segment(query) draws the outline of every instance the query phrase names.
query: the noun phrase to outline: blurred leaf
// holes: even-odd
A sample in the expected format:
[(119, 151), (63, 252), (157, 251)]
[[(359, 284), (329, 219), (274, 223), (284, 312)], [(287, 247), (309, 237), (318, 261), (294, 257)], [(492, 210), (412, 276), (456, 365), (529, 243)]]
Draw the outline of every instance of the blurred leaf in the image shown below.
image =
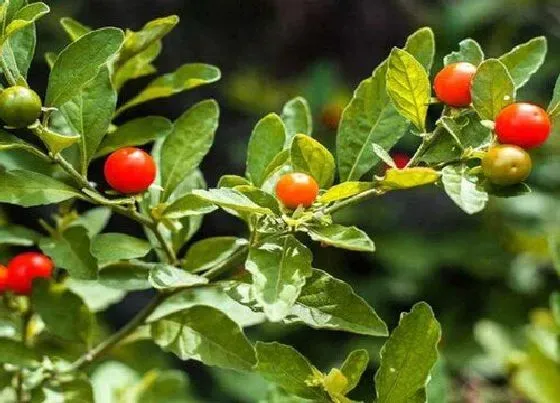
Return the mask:
[(9, 245), (27, 247), (31, 247), (39, 241), (41, 234), (34, 231), (25, 227), (16, 225), (11, 225), (6, 227), (0, 227), (0, 245)]
[(207, 365), (215, 365), (220, 367), (241, 370), (250, 370), (256, 363), (255, 353), (254, 349), (237, 324), (222, 312), (209, 306), (194, 306), (177, 313), (166, 316), (151, 324), (151, 334), (155, 342), (166, 351), (171, 351), (183, 360), (194, 359), (201, 361)]
[(286, 319), (287, 322), (302, 322), (312, 327), (343, 331), (373, 336), (384, 336), (388, 334), (386, 325), (379, 317), (372, 308), (345, 283), (318, 269), (313, 269), (313, 274), (307, 281), (289, 315)]
[(162, 214), (169, 219), (180, 219), (188, 216), (206, 214), (216, 210), (216, 206), (208, 202), (193, 194), (187, 194), (176, 200), (165, 208)]
[(424, 27), (419, 29), (407, 38), (404, 50), (413, 56), (425, 69), (429, 73), (432, 66), (435, 53), (435, 40), (433, 30), (429, 27)]
[(202, 240), (195, 243), (188, 249), (183, 262), (183, 268), (190, 272), (197, 273), (209, 270), (222, 265), (233, 255), (248, 244), (247, 240), (241, 238), (229, 237), (216, 237)]
[(19, 366), (28, 367), (32, 367), (38, 365), (38, 360), (39, 358), (34, 351), (27, 348), (20, 342), (5, 338), (0, 338), (0, 363), (7, 363)]
[(343, 389), (343, 394), (346, 394), (355, 388), (358, 384), (364, 372), (367, 368), (369, 363), (369, 355), (367, 350), (360, 349), (362, 350), (356, 350), (351, 352), (346, 359), (340, 369), (342, 373), (347, 379), (348, 383), (344, 390)]
[[(79, 378), (55, 383), (47, 383), (47, 386), (42, 389), (42, 391), (45, 395), (45, 399), (43, 403), (77, 402), (84, 403), (93, 401), (93, 391), (90, 382), (86, 379)], [(37, 389), (34, 390), (36, 393)]]
[(488, 200), (488, 194), (484, 191), (479, 189), (474, 181), (478, 178), (469, 176), (467, 172), (469, 168), (464, 165), (448, 165), (442, 169), (442, 183), (447, 194), (455, 203), (459, 207), (468, 214), (478, 213), (484, 209)]
[(424, 133), (426, 130), (425, 123), (428, 106), (430, 100), (431, 92), (429, 79), (426, 71), (420, 63), (409, 53), (394, 47), (388, 60), (387, 81), (387, 92), (393, 103), (401, 115), (412, 122), (420, 132)]
[(291, 235), (286, 235), (273, 240), (265, 241), (262, 245), (250, 248), (246, 264), (246, 270), (252, 275), (254, 292), (256, 299), (263, 308), (264, 312), (271, 321), (279, 321), (288, 315), (306, 282), (306, 277), (311, 276), (312, 272), (311, 268), (312, 254), (307, 248)]
[(427, 397), (427, 402), (448, 402), (450, 398), (450, 381), (446, 373), (445, 362), (441, 356), (440, 356), (432, 369), (429, 381), (426, 387)]
[(261, 186), (265, 179), (265, 171), (268, 165), (283, 148), (286, 140), (286, 128), (280, 117), (275, 114), (269, 114), (258, 122), (251, 135), (247, 151), (247, 164), (246, 176), (257, 186)]
[(558, 327), (560, 327), (560, 293), (558, 292), (554, 292), (550, 297), (550, 308), (555, 322)]
[(83, 86), (97, 76), (100, 68), (118, 51), (122, 44), (125, 34), (119, 29), (109, 27), (90, 32), (66, 47), (59, 55), (50, 74), (45, 105), (51, 107), (59, 107), (79, 94)]
[(325, 204), (348, 198), (373, 188), (373, 184), (369, 182), (343, 182), (343, 183), (336, 185), (332, 187), (327, 191), (319, 196), (318, 201), (321, 203)]
[(531, 188), (527, 184), (523, 183), (508, 186), (504, 186), (494, 185), (488, 182), (489, 183), (485, 183), (484, 190), (489, 194), (493, 196), (505, 198), (521, 196), (527, 194), (531, 193)]
[(270, 209), (262, 207), (252, 201), (242, 193), (234, 189), (222, 188), (220, 189), (211, 189), (207, 191), (201, 190), (196, 190), (192, 192), (194, 194), (202, 199), (214, 204), (227, 210), (232, 210), (238, 213), (249, 213), (268, 214), (273, 215), (273, 213)]
[(556, 83), (553, 92), (553, 96), (550, 102), (547, 110), (550, 117), (553, 121), (556, 121), (560, 115), (560, 75), (559, 75), (556, 81)]
[(304, 134), (310, 136), (312, 135), (313, 127), (313, 123), (310, 106), (305, 98), (297, 97), (290, 100), (284, 105), (282, 113), (282, 119), (286, 128), (286, 135), (285, 148), (290, 148), (292, 140), (296, 134)]
[(94, 317), (81, 299), (70, 291), (62, 284), (55, 284), (44, 279), (34, 280), (33, 290), (31, 300), (34, 312), (38, 313), (48, 330), (55, 335), (65, 340), (76, 341), (86, 343), (90, 341), (91, 334), (94, 321)]
[(305, 357), (290, 346), (274, 342), (270, 343), (256, 342), (257, 362), (256, 371), (267, 380), (276, 384), (293, 394), (307, 399), (311, 399), (315, 402), (330, 402), (328, 396), (320, 387), (310, 385), (319, 372)]
[(521, 392), (527, 398), (536, 403), (556, 403), (560, 394), (560, 370), (558, 367), (558, 363), (551, 360), (541, 353), (535, 345), (531, 343), (527, 352), (527, 357), (518, 367), (514, 372), (512, 376), (512, 383), (515, 389)]
[(139, 78), (155, 73), (157, 69), (152, 63), (159, 55), (162, 49), (161, 41), (157, 41), (152, 44), (143, 51), (138, 53), (128, 60), (121, 66), (117, 70), (114, 75), (114, 84), (116, 89), (119, 90), (123, 87), (125, 83), (131, 80)]
[(138, 105), (156, 99), (167, 98), (184, 91), (215, 82), (219, 80), (221, 76), (220, 70), (216, 67), (211, 65), (198, 63), (184, 65), (174, 72), (166, 74), (154, 80), (135, 97), (127, 102), (117, 110), (116, 114), (119, 115), (125, 111)]
[(479, 44), (475, 41), (469, 38), (464, 40), (459, 43), (459, 51), (455, 51), (449, 54), (444, 57), (444, 64), (446, 65), (454, 63), (463, 62), (467, 62), (472, 64), (476, 66), (480, 65), (484, 59), (484, 53)]
[(91, 247), (92, 253), (98, 261), (100, 265), (118, 261), (145, 257), (151, 249), (151, 245), (147, 241), (127, 235), (119, 233), (105, 233), (96, 236), (93, 240)]
[(125, 297), (126, 293), (125, 291), (107, 287), (101, 284), (96, 280), (79, 280), (72, 278), (68, 278), (65, 283), (69, 290), (80, 297), (92, 312), (99, 312), (104, 311), (107, 307), (120, 301)]
[(82, 227), (70, 227), (62, 234), (56, 238), (43, 238), (40, 242), (40, 248), (46, 255), (52, 258), (56, 266), (67, 270), (72, 278), (85, 280), (97, 278), (97, 260), (93, 255), (91, 249), (91, 243), (86, 229)]
[(378, 401), (380, 403), (397, 403), (426, 402), (426, 385), (429, 379), (431, 370), (438, 358), (437, 346), (441, 337), (441, 329), (429, 305), (423, 302), (415, 305), (409, 313), (402, 314), (397, 328), (393, 330), (388, 340), (380, 351), (381, 363), (375, 379)]
[(82, 196), (79, 191), (51, 177), (37, 173), (28, 171), (14, 170), (0, 173), (0, 202), (20, 205), (26, 207), (55, 203), (74, 198), (81, 198)]
[(89, 237), (92, 238), (99, 234), (107, 225), (111, 217), (112, 212), (110, 208), (106, 207), (98, 207), (89, 210), (80, 215), (77, 219), (70, 224), (70, 226), (81, 226), (85, 228), (88, 232)]
[(343, 112), (338, 131), (336, 146), (336, 150), (339, 173), (341, 182), (359, 180), (362, 176), (379, 163), (380, 159), (374, 154), (371, 144), (374, 143), (378, 144), (386, 150), (390, 150), (406, 132), (408, 124), (404, 118), (400, 116), (391, 102), (386, 90), (386, 84), (387, 62), (383, 62), (373, 73), (372, 77), (362, 81), (355, 91), (352, 99)]
[(71, 41), (73, 42), (77, 40), (87, 33), (91, 32), (91, 28), (69, 17), (64, 17), (60, 19), (60, 23), (64, 30), (68, 35)]
[(332, 224), (324, 226), (310, 226), (306, 228), (309, 235), (313, 240), (329, 246), (333, 246), (339, 248), (356, 251), (373, 252), (375, 249), (374, 243), (365, 232), (355, 227), (347, 227), (337, 224)]
[(250, 185), (250, 183), (246, 178), (236, 175), (223, 175), (220, 179), (217, 186), (219, 188), (233, 188), (237, 186), (248, 185)]
[(188, 391), (188, 381), (187, 376), (184, 372), (177, 370), (169, 370), (165, 371), (151, 370), (143, 378), (139, 386), (134, 389), (138, 391), (136, 398), (137, 403), (183, 403), (188, 399), (192, 400)]
[(480, 64), (473, 79), (471, 89), (473, 106), (479, 115), (481, 119), (494, 120), (502, 109), (515, 101), (515, 88), (511, 77), (505, 65), (497, 59), (489, 59)]
[(316, 180), (321, 188), (328, 188), (334, 183), (335, 165), (334, 158), (327, 148), (309, 136), (301, 134), (297, 134), (293, 139), (290, 152), (291, 161), (294, 171), (309, 174)]
[(105, 136), (96, 153), (95, 158), (104, 156), (123, 147), (144, 145), (157, 139), (165, 137), (172, 131), (173, 127), (172, 123), (167, 118), (156, 116), (148, 116), (131, 120), (120, 126), (114, 131)]
[(89, 165), (107, 132), (115, 110), (117, 101), (117, 94), (112, 85), (110, 79), (110, 74), (107, 67), (103, 67), (95, 78), (83, 87), (79, 94), (61, 106), (60, 110), (75, 133), (80, 133), (80, 144), (81, 166), (81, 174), (86, 174)]
[(99, 283), (107, 287), (119, 290), (133, 291), (138, 290), (144, 290), (152, 288), (152, 287), (149, 281), (149, 272), (158, 264), (145, 262), (134, 260), (129, 261), (113, 263), (102, 268), (99, 272)]
[(203, 277), (192, 274), (183, 269), (180, 269), (172, 266), (164, 265), (158, 265), (150, 270), (149, 277), (150, 282), (154, 288), (166, 290), (177, 288), (186, 288), (198, 285), (203, 285), (208, 283), (208, 278)]
[(509, 53), (502, 55), (499, 59), (507, 68), (513, 80), (514, 85), (516, 89), (522, 87), (539, 68), (544, 62), (547, 51), (547, 42), (544, 36), (533, 38), (533, 39), (512, 49)]
[(45, 4), (41, 2), (37, 2), (25, 6), (19, 10), (18, 10), (13, 19), (5, 28), (5, 32), (1, 42), (3, 42), (16, 33), (22, 29), (34, 23), (36, 20), (50, 12), (50, 8)]
[(396, 168), (389, 168), (386, 172), (384, 179), (380, 183), (383, 188), (390, 189), (406, 189), (435, 183), (439, 178), (439, 173), (431, 168), (423, 167), (413, 167), (409, 168), (400, 169)]
[(219, 114), (218, 104), (213, 100), (206, 100), (196, 104), (175, 121), (173, 131), (166, 137), (161, 150), (160, 166), (161, 174), (161, 184), (164, 189), (162, 200), (167, 200), (176, 188), (200, 163), (211, 147), (218, 124)]

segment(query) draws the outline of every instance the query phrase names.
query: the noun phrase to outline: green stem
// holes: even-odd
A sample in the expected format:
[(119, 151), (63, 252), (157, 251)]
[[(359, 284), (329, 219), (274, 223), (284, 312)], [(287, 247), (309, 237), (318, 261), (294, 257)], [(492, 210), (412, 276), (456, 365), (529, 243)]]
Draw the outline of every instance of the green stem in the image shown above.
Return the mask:
[[(19, 369), (16, 374), (16, 401), (19, 403), (23, 403), (26, 401), (23, 387), (24, 379), (23, 374), (23, 370)], [(30, 321), (32, 317), (32, 313), (29, 309), (22, 315), (22, 343), (25, 347), (28, 342), (28, 329)]]
[[(8, 82), (11, 85), (9, 86), (13, 86), (17, 85), (17, 82), (15, 78), (9, 68), (4, 58), (0, 56), (0, 65)], [(2, 49), (0, 46), (0, 53)]]
[(353, 196), (349, 198), (333, 204), (329, 207), (322, 211), (327, 214), (332, 214), (348, 206), (353, 205), (368, 199), (372, 197), (381, 195), (386, 192), (377, 188), (373, 188), (360, 193)]

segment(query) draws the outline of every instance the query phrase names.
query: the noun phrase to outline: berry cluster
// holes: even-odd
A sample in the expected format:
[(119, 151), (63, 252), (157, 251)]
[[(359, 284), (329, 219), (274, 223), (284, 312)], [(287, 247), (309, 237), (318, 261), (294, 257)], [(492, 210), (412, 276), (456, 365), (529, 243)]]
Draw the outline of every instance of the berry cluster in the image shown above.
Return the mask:
[(25, 252), (16, 256), (8, 263), (7, 267), (0, 266), (0, 291), (11, 291), (16, 294), (23, 295), (30, 295), (34, 278), (47, 278), (51, 277), (54, 265), (51, 259), (39, 252)]
[[(518, 184), (525, 180), (529, 176), (532, 167), (531, 158), (525, 150), (542, 145), (547, 139), (551, 131), (551, 121), (546, 111), (540, 107), (529, 103), (518, 102), (510, 105), (501, 110), (495, 121), (495, 133), (498, 144), (491, 146), (482, 160), (483, 173), (491, 183), (503, 186)], [(436, 76), (434, 82), (434, 88), (437, 98), (446, 105), (457, 108), (468, 107), (471, 103), (471, 84), (477, 69), (473, 64), (463, 62), (446, 65)]]

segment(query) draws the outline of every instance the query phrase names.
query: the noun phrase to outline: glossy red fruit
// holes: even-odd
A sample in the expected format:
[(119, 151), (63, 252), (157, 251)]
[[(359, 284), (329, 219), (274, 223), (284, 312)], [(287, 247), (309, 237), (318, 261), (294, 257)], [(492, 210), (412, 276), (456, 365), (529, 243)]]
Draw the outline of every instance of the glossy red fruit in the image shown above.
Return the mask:
[(406, 154), (402, 153), (395, 153), (391, 155), (391, 156), (397, 168), (401, 169), (406, 167), (409, 162), (411, 158), (411, 157)]
[(495, 131), (500, 142), (506, 144), (512, 144), (526, 149), (536, 147), (542, 145), (547, 139), (551, 130), (551, 122), (547, 112), (543, 109), (535, 105), (527, 103), (514, 103), (501, 110), (496, 119), (495, 124)]
[(0, 265), (0, 292), (4, 292), (7, 290), (8, 286), (7, 278), (8, 276), (8, 271), (6, 267)]
[(436, 76), (434, 80), (434, 87), (435, 93), (438, 99), (447, 105), (455, 107), (466, 107), (470, 105), (471, 101), (471, 83), (477, 69), (473, 64), (465, 62), (459, 62), (445, 66)]
[(314, 178), (309, 175), (302, 173), (291, 173), (282, 176), (277, 183), (276, 188), (276, 194), (278, 199), (289, 209), (295, 209), (300, 205), (304, 207), (310, 207), (316, 199), (319, 192), (319, 187)]
[(152, 157), (139, 148), (129, 147), (117, 150), (108, 157), (105, 163), (104, 172), (106, 180), (113, 189), (121, 193), (128, 194), (141, 193), (147, 190), (149, 186), (153, 183), (156, 177), (156, 166)]
[(47, 278), (51, 276), (54, 266), (52, 260), (46, 256), (38, 252), (24, 252), (13, 258), (9, 263), (7, 269), (7, 287), (16, 293), (26, 295), (31, 292), (33, 279), (38, 278)]

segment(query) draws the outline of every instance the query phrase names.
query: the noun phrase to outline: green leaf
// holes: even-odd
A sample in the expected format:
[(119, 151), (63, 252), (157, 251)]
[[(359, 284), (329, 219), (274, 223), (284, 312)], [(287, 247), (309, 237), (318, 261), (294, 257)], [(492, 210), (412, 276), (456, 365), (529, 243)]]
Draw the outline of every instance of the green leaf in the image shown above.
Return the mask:
[(46, 52), (44, 55), (45, 62), (46, 62), (50, 70), (54, 66), (54, 62), (55, 63), (58, 56), (59, 55), (53, 52)]
[(550, 299), (550, 309), (555, 322), (559, 327), (560, 325), (560, 294), (559, 292), (555, 292), (551, 294)]
[(110, 306), (122, 300), (125, 296), (126, 292), (122, 290), (118, 290), (104, 286), (96, 280), (79, 280), (72, 278), (68, 278), (65, 283), (69, 290), (80, 297), (92, 312), (101, 312)]
[(318, 183), (321, 188), (328, 188), (334, 183), (335, 165), (334, 158), (327, 148), (309, 136), (301, 134), (297, 134), (293, 139), (292, 145), (290, 151), (290, 155), (291, 161), (294, 171), (305, 173), (311, 175)]
[(53, 259), (56, 266), (67, 270), (71, 277), (79, 279), (93, 279), (97, 278), (97, 261), (91, 252), (91, 243), (86, 229), (82, 227), (70, 227), (62, 234), (56, 238), (43, 238), (40, 242), (39, 246), (44, 253)]
[(193, 359), (201, 361), (207, 365), (214, 365), (219, 367), (246, 371), (252, 369), (256, 362), (255, 352), (253, 347), (237, 324), (222, 312), (214, 308), (200, 305), (191, 307), (181, 312), (166, 316), (151, 324), (151, 335), (155, 342), (166, 351), (170, 351), (177, 355), (181, 360)]
[(176, 120), (173, 130), (165, 139), (162, 147), (160, 163), (161, 175), (161, 184), (164, 189), (162, 200), (168, 199), (175, 189), (200, 163), (211, 147), (218, 126), (219, 112), (218, 104), (213, 100), (208, 100), (197, 103)]
[(51, 107), (59, 107), (79, 94), (83, 86), (97, 76), (101, 66), (107, 63), (119, 49), (125, 36), (122, 31), (116, 28), (103, 28), (98, 30), (90, 32), (68, 46), (59, 55), (50, 74), (45, 105)]
[(34, 351), (27, 348), (23, 343), (10, 339), (4, 338), (0, 338), (0, 363), (7, 363), (19, 366), (28, 367), (33, 367), (38, 365), (39, 358)]
[(484, 209), (488, 200), (488, 194), (484, 191), (479, 189), (475, 182), (478, 178), (468, 175), (468, 167), (463, 165), (447, 165), (442, 171), (442, 181), (445, 191), (454, 202), (464, 211), (469, 214), (473, 214), (479, 212)]
[(261, 186), (265, 179), (265, 172), (267, 167), (282, 150), (286, 140), (286, 128), (280, 117), (275, 114), (269, 114), (258, 122), (251, 135), (247, 152), (247, 170), (246, 174), (253, 184), (257, 186)]
[(450, 382), (447, 375), (446, 370), (445, 362), (441, 356), (440, 356), (436, 362), (431, 372), (429, 382), (426, 387), (427, 395), (427, 402), (446, 402), (450, 400)]
[(384, 148), (379, 145), (375, 143), (372, 144), (372, 145), (374, 153), (385, 163), (388, 167), (397, 168), (396, 164), (391, 156)]
[(413, 167), (409, 168), (400, 169), (396, 168), (389, 168), (386, 173), (384, 178), (381, 182), (381, 187), (388, 189), (406, 189), (434, 183), (439, 179), (439, 173), (431, 168), (423, 167)]
[(122, 398), (130, 397), (131, 390), (139, 383), (140, 377), (136, 372), (124, 364), (116, 361), (106, 361), (96, 367), (91, 376), (91, 380), (93, 388), (95, 402), (116, 403), (123, 403)]
[(28, 171), (14, 170), (0, 173), (0, 202), (20, 205), (26, 207), (55, 203), (74, 198), (81, 198), (82, 196), (79, 191), (51, 177), (37, 173)]
[(140, 104), (156, 99), (165, 98), (170, 97), (181, 92), (218, 81), (221, 77), (221, 71), (216, 67), (211, 65), (198, 63), (184, 65), (174, 72), (166, 74), (154, 80), (135, 97), (127, 102), (117, 110), (117, 115)]
[(146, 49), (154, 43), (158, 42), (174, 28), (179, 22), (179, 17), (175, 15), (166, 16), (149, 22), (138, 32), (128, 31), (122, 48), (119, 57), (119, 63), (122, 63)]
[(556, 82), (553, 93), (553, 96), (548, 107), (548, 113), (550, 117), (553, 121), (557, 120), (560, 116), (560, 75), (559, 75)]
[(37, 243), (42, 235), (32, 230), (22, 226), (14, 225), (10, 225), (6, 227), (0, 227), (0, 245), (10, 245), (15, 246), (30, 247)]
[(60, 19), (60, 23), (62, 27), (69, 37), (72, 42), (77, 40), (87, 33), (91, 32), (91, 28), (69, 17), (64, 17)]
[(117, 94), (111, 83), (109, 71), (107, 67), (102, 67), (97, 76), (83, 87), (79, 94), (63, 105), (60, 109), (73, 131), (80, 134), (81, 174), (86, 175), (89, 164), (106, 134), (111, 123), (113, 114), (115, 110), (117, 101)]
[(549, 359), (541, 351), (537, 345), (530, 343), (525, 359), (512, 375), (511, 380), (512, 386), (531, 401), (538, 403), (555, 403), (560, 395), (560, 371), (558, 367), (558, 363)]
[(268, 187), (272, 181), (274, 187), (278, 179), (275, 176), (292, 171), (292, 167), (290, 161), (290, 149), (285, 149), (276, 155), (266, 168), (263, 175), (264, 181), (263, 185), (260, 187), (268, 191)]
[(480, 46), (477, 42), (471, 39), (465, 39), (459, 43), (459, 51), (455, 51), (449, 54), (444, 57), (444, 64), (446, 65), (454, 63), (463, 62), (467, 62), (477, 66), (484, 60), (484, 55), (483, 51)]
[(89, 237), (92, 238), (99, 234), (107, 225), (110, 219), (111, 215), (111, 209), (106, 207), (97, 207), (89, 210), (80, 215), (77, 219), (70, 224), (70, 226), (81, 226), (87, 229)]
[(404, 50), (415, 57), (415, 59), (423, 65), (427, 72), (430, 72), (432, 66), (435, 53), (435, 41), (434, 34), (431, 28), (427, 27), (424, 27), (417, 30), (416, 32), (409, 36), (406, 42)]
[(157, 265), (149, 272), (149, 280), (153, 287), (157, 289), (170, 290), (168, 289), (186, 288), (194, 286), (207, 284), (209, 281), (207, 278), (195, 275), (188, 272), (186, 270), (166, 265)]
[(121, 66), (117, 70), (114, 75), (114, 84), (116, 89), (119, 90), (123, 87), (126, 82), (149, 75), (154, 74), (157, 70), (155, 66), (151, 63), (160, 55), (162, 48), (161, 40), (152, 44), (143, 51), (137, 54), (128, 60)]
[(92, 254), (98, 261), (100, 265), (118, 261), (145, 257), (151, 249), (151, 245), (147, 241), (127, 235), (119, 233), (105, 233), (97, 236), (93, 239), (91, 247)]
[(309, 235), (313, 240), (327, 245), (349, 250), (369, 252), (373, 252), (375, 248), (374, 244), (367, 234), (361, 230), (355, 227), (347, 227), (337, 224), (332, 224), (325, 226), (311, 226), (306, 228)]
[(234, 211), (238, 213), (250, 213), (275, 215), (270, 209), (262, 207), (252, 201), (242, 193), (234, 189), (224, 188), (219, 189), (211, 189), (207, 191), (201, 190), (196, 190), (192, 193), (205, 200), (229, 211)]
[(187, 271), (195, 273), (203, 272), (221, 266), (229, 260), (232, 256), (248, 245), (247, 240), (241, 238), (229, 237), (216, 237), (202, 240), (195, 243), (188, 249), (184, 259), (183, 266)]
[(219, 188), (225, 187), (226, 188), (233, 188), (237, 186), (246, 185), (250, 185), (250, 183), (246, 178), (236, 175), (223, 175), (220, 179), (217, 186)]
[(305, 134), (311, 137), (313, 128), (313, 124), (310, 106), (304, 98), (300, 97), (296, 97), (286, 103), (283, 108), (282, 115), (282, 119), (286, 128), (286, 135), (285, 148), (289, 148), (292, 140), (296, 134)]
[(181, 403), (185, 402), (186, 397), (189, 397), (189, 381), (185, 373), (179, 370), (169, 370), (162, 372), (157, 372), (153, 370), (145, 374), (140, 387), (134, 389), (138, 390), (137, 402), (146, 403), (158, 403), (162, 402), (171, 403)]
[(480, 64), (473, 79), (471, 89), (473, 106), (481, 118), (481, 119), (494, 120), (498, 114), (502, 109), (515, 101), (515, 88), (511, 77), (505, 65), (497, 59), (489, 59)]
[(99, 283), (107, 287), (120, 290), (132, 291), (150, 289), (152, 287), (149, 281), (149, 272), (158, 264), (134, 260), (129, 261), (122, 261), (117, 263), (113, 263), (103, 267), (99, 272)]
[(303, 355), (290, 346), (274, 342), (270, 343), (256, 342), (257, 362), (256, 371), (267, 380), (280, 386), (292, 394), (308, 399), (312, 399), (313, 402), (329, 402), (330, 400), (327, 395), (320, 386), (310, 386), (309, 383), (313, 381), (320, 373)]
[(518, 45), (509, 52), (501, 56), (499, 60), (505, 65), (511, 76), (516, 89), (520, 88), (525, 85), (530, 78), (540, 67), (544, 62), (547, 51), (547, 42), (545, 36), (539, 36), (525, 43)]
[[(7, 41), (2, 44), (2, 58), (7, 68), (19, 83), (24, 80), (30, 67), (35, 52), (36, 38), (35, 24), (32, 23), (10, 36)], [(25, 6), (26, 1), (22, 0), (11, 0), (7, 6), (6, 17), (6, 25), (14, 20), (16, 13)]]
[(393, 103), (401, 115), (412, 122), (420, 132), (424, 133), (426, 130), (425, 123), (428, 106), (430, 100), (431, 92), (429, 79), (426, 71), (420, 63), (408, 52), (395, 48), (392, 51), (388, 60), (387, 81), (387, 92)]
[(169, 219), (180, 219), (188, 216), (206, 214), (214, 211), (218, 208), (211, 203), (204, 200), (193, 194), (187, 194), (176, 200), (165, 208), (162, 214)]
[(397, 111), (391, 102), (386, 90), (386, 84), (387, 62), (383, 62), (373, 73), (372, 77), (362, 81), (355, 91), (352, 99), (343, 112), (338, 131), (336, 142), (336, 148), (337, 160), (340, 178), (341, 182), (359, 180), (362, 176), (379, 163), (380, 159), (373, 151), (371, 145), (374, 143), (378, 144), (386, 150), (390, 150), (405, 133), (408, 127), (408, 123)]
[(245, 196), (258, 205), (262, 207), (270, 209), (273, 213), (279, 216), (282, 214), (280, 208), (278, 201), (273, 195), (262, 190), (254, 186), (250, 185), (242, 185), (240, 186), (236, 186), (234, 189), (245, 195)]
[(76, 134), (68, 135), (64, 135), (56, 132), (46, 127), (38, 126), (34, 132), (41, 140), (44, 143), (51, 153), (55, 155), (66, 149), (79, 142), (82, 137)]
[[(39, 391), (45, 394), (46, 400), (42, 403), (74, 402), (93, 402), (93, 392), (89, 380), (82, 375), (80, 378), (64, 379), (62, 381), (54, 383), (47, 383), (45, 387)], [(35, 395), (39, 390), (35, 388), (32, 400), (32, 402)]]
[(147, 144), (158, 139), (166, 137), (173, 129), (173, 125), (167, 118), (156, 116), (149, 116), (131, 120), (120, 126), (114, 131), (104, 137), (95, 155), (95, 158), (101, 157), (111, 153), (121, 148), (131, 146), (139, 146)]
[(331, 276), (325, 272), (317, 269), (313, 269), (313, 274), (307, 281), (301, 292), (286, 321), (291, 322), (302, 322), (312, 327), (343, 331), (373, 336), (388, 336), (387, 327), (375, 312), (361, 297), (354, 293), (349, 285)]
[(245, 270), (251, 273), (253, 281), (253, 288), (256, 299), (263, 308), (264, 312), (271, 321), (279, 321), (288, 315), (306, 282), (306, 278), (312, 275), (311, 263), (312, 259), (312, 254), (307, 248), (291, 235), (286, 235), (273, 240), (266, 241), (260, 246), (250, 248)]
[(398, 326), (392, 333), (380, 352), (381, 364), (375, 378), (376, 384), (378, 403), (397, 403), (426, 402), (426, 385), (429, 379), (430, 372), (438, 357), (437, 346), (441, 337), (441, 327), (435, 318), (431, 308), (425, 303), (417, 303), (410, 312), (402, 315)]
[(368, 190), (373, 188), (373, 184), (369, 182), (343, 182), (343, 183), (336, 185), (332, 187), (327, 191), (319, 196), (318, 201), (321, 203), (325, 204), (345, 199), (351, 197)]
[(41, 2), (37, 2), (28, 5), (20, 9), (15, 15), (13, 19), (6, 27), (2, 42), (6, 41), (10, 37), (22, 29), (34, 23), (36, 20), (50, 12), (50, 8), (45, 4)]
[(361, 350), (355, 350), (350, 353), (344, 362), (340, 370), (347, 380), (348, 384), (342, 393), (346, 394), (355, 388), (358, 384), (364, 372), (367, 368), (369, 363), (369, 355), (367, 350), (359, 349)]
[(81, 299), (70, 291), (62, 284), (57, 284), (41, 279), (34, 282), (33, 290), (31, 301), (34, 312), (38, 313), (48, 330), (53, 334), (65, 340), (81, 342), (87, 342), (90, 340), (94, 317)]

